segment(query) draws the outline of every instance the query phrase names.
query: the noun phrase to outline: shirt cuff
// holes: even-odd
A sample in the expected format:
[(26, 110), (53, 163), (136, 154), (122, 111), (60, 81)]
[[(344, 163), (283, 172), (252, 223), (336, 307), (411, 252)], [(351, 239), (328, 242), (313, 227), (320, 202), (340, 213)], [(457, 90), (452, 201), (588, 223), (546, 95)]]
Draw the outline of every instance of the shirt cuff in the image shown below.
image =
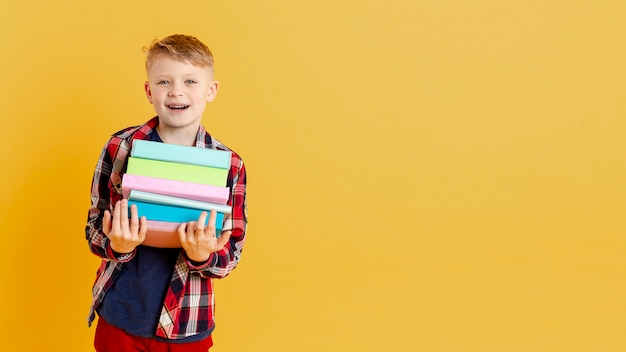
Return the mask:
[(120, 253), (113, 250), (110, 244), (110, 242), (107, 243), (107, 248), (108, 256), (114, 260), (114, 261), (121, 262), (126, 262), (130, 261), (134, 257), (136, 250), (136, 249), (128, 253)]
[(187, 257), (186, 259), (187, 263), (188, 266), (191, 271), (202, 271), (214, 265), (217, 260), (217, 257), (215, 252), (211, 253), (209, 257), (206, 261), (202, 262), (198, 262), (194, 261)]

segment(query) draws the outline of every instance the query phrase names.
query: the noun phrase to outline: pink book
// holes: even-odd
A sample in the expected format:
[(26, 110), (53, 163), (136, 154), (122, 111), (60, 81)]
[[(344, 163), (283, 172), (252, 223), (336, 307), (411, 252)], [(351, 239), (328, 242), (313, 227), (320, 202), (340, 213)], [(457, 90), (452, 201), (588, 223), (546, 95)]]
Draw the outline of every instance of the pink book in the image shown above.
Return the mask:
[(230, 188), (225, 187), (202, 184), (151, 177), (128, 174), (124, 174), (122, 181), (123, 196), (128, 199), (130, 190), (136, 190), (171, 196), (212, 203), (221, 204), (227, 204)]

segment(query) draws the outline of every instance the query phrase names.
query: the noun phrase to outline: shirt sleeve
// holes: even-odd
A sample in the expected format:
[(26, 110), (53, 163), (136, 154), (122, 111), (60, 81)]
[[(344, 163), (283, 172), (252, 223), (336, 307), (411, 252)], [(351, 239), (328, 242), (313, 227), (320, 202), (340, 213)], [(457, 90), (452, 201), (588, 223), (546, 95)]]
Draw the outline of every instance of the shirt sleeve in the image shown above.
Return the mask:
[(113, 146), (110, 140), (106, 147), (104, 147), (96, 165), (92, 181), (91, 192), (91, 206), (89, 210), (85, 232), (90, 249), (94, 254), (104, 259), (120, 262), (126, 262), (131, 260), (134, 256), (135, 251), (128, 253), (120, 254), (113, 251), (108, 238), (104, 233), (102, 229), (102, 221), (105, 210), (112, 210), (110, 206), (123, 197), (112, 191), (109, 185), (112, 171), (113, 159), (110, 152)]
[(236, 267), (240, 260), (242, 251), (245, 241), (247, 226), (246, 177), (246, 171), (243, 161), (234, 152), (228, 179), (228, 185), (231, 191), (228, 204), (232, 206), (232, 211), (231, 215), (228, 219), (230, 222), (226, 228), (232, 227), (231, 237), (224, 247), (219, 251), (212, 253), (207, 261), (201, 264), (193, 262), (187, 257), (187, 264), (190, 270), (208, 278), (222, 278), (227, 276)]

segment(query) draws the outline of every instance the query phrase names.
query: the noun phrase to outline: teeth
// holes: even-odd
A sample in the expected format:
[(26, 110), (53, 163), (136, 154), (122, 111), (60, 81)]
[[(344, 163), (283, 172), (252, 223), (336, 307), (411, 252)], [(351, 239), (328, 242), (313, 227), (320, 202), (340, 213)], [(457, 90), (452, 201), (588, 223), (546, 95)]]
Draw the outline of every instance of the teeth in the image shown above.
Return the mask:
[(172, 109), (183, 109), (189, 107), (186, 105), (169, 105), (168, 107)]

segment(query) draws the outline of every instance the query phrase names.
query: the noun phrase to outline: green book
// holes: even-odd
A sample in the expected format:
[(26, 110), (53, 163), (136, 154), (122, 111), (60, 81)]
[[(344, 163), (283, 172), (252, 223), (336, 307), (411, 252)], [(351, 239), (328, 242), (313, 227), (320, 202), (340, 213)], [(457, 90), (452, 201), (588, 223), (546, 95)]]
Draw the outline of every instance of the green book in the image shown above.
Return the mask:
[(133, 175), (152, 177), (180, 181), (191, 182), (223, 187), (226, 186), (229, 169), (225, 169), (212, 167), (187, 164), (157, 160), (144, 159), (133, 157), (129, 157), (126, 173)]

